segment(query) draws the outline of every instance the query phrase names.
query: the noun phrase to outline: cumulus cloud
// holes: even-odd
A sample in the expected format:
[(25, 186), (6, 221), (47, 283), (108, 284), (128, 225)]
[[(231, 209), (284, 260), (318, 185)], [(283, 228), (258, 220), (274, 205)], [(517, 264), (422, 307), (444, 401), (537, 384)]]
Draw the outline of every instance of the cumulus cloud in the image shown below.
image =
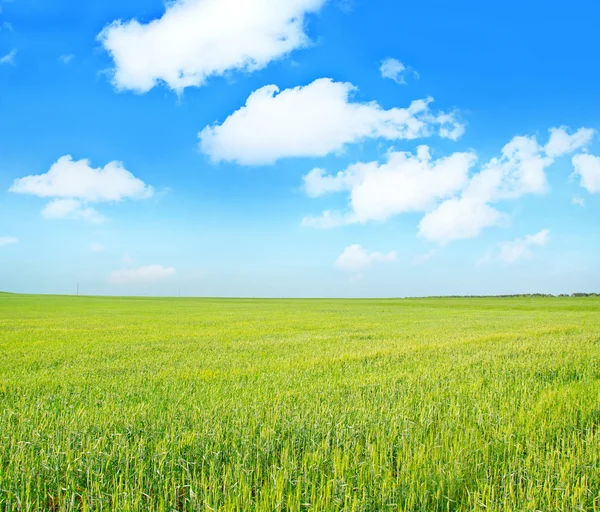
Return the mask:
[(306, 14), (317, 12), (326, 0), (175, 0), (168, 3), (163, 16), (148, 23), (142, 23), (134, 19), (126, 22), (119, 20), (113, 22), (99, 34), (98, 39), (114, 60), (114, 83), (117, 88), (146, 92), (161, 81), (178, 92), (189, 86), (202, 86), (210, 76), (219, 76), (235, 69), (250, 72), (264, 68), (268, 63), (310, 43), (304, 30)]
[(568, 127), (563, 126), (550, 129), (550, 138), (545, 147), (545, 153), (551, 158), (561, 156), (568, 153), (571, 153), (589, 144), (595, 135), (595, 130), (585, 128), (581, 128), (572, 134), (568, 134)]
[(572, 162), (574, 169), (574, 175), (579, 176), (581, 186), (591, 193), (600, 193), (600, 157), (595, 156), (588, 154), (578, 154), (573, 157)]
[(349, 212), (345, 213), (327, 211), (320, 217), (306, 217), (303, 221), (303, 226), (318, 227), (334, 227), (341, 224), (364, 223), (371, 221), (383, 221), (401, 213), (430, 211), (440, 200), (450, 197), (465, 187), (468, 182), (469, 171), (476, 162), (476, 156), (471, 152), (458, 153), (433, 161), (428, 146), (419, 146), (415, 154), (407, 152), (392, 152), (387, 155), (387, 162), (382, 164), (375, 162), (355, 164), (333, 176), (325, 174), (322, 169), (315, 169), (304, 177), (304, 187), (309, 196), (315, 197), (330, 193), (345, 191), (349, 192)]
[[(483, 164), (476, 173), (470, 174), (478, 158), (472, 151), (452, 154), (448, 157), (432, 160), (428, 146), (419, 146), (415, 154), (404, 152), (390, 152), (386, 163), (371, 162), (354, 164), (333, 176), (321, 168), (312, 169), (304, 178), (304, 190), (309, 197), (317, 197), (327, 194), (345, 192), (349, 193), (349, 209), (343, 212), (328, 210), (319, 216), (306, 216), (301, 223), (305, 227), (328, 228), (349, 224), (386, 220), (396, 215), (411, 212), (426, 213), (419, 223), (419, 236), (443, 245), (455, 240), (474, 238), (485, 228), (508, 225), (509, 216), (497, 209), (496, 204), (504, 201), (517, 199), (528, 194), (544, 194), (548, 189), (546, 170), (559, 157), (587, 146), (594, 132), (584, 128), (570, 134), (565, 127), (551, 129), (548, 143), (543, 147), (533, 136), (517, 136), (503, 147), (500, 155)], [(581, 153), (572, 159), (577, 173), (582, 176), (582, 183), (589, 190), (600, 190), (600, 158)]]
[(72, 54), (65, 54), (60, 56), (59, 55), (59, 60), (62, 64), (66, 65), (69, 64), (74, 57), (74, 55)]
[(151, 197), (153, 193), (152, 187), (146, 185), (123, 167), (122, 163), (114, 161), (109, 163), (103, 168), (92, 168), (88, 159), (73, 161), (72, 156), (68, 155), (60, 158), (50, 169), (46, 174), (29, 176), (15, 180), (10, 190), (11, 192), (36, 195), (40, 197), (62, 197), (75, 198), (92, 202), (122, 201), (127, 198), (140, 199)]
[(15, 58), (17, 53), (17, 49), (12, 49), (9, 53), (4, 55), (0, 57), (0, 65), (3, 64), (15, 65)]
[(100, 224), (106, 221), (105, 217), (93, 208), (83, 205), (82, 202), (76, 199), (57, 199), (48, 203), (42, 210), (42, 215), (49, 219), (81, 219), (94, 224)]
[(8, 236), (3, 236), (5, 237), (0, 237), (0, 247), (8, 245), (16, 244), (19, 242), (17, 238)]
[(593, 130), (581, 129), (569, 136), (567, 129), (562, 127), (550, 129), (550, 137), (546, 146), (542, 146), (537, 142), (536, 137), (524, 136), (515, 137), (503, 147), (500, 157), (494, 158), (485, 164), (480, 171), (471, 178), (459, 197), (454, 197), (445, 201), (423, 218), (419, 226), (419, 234), (427, 239), (444, 244), (454, 240), (474, 238), (485, 228), (504, 225), (507, 221), (508, 217), (496, 209), (492, 204), (507, 200), (513, 200), (528, 194), (544, 194), (548, 189), (546, 170), (559, 157), (586, 146), (591, 140)]
[(393, 58), (387, 58), (381, 63), (380, 70), (381, 75), (383, 78), (390, 79), (394, 81), (399, 84), (406, 84), (405, 74), (407, 70), (406, 66), (398, 60)]
[(358, 143), (367, 139), (410, 140), (437, 134), (442, 137), (457, 140), (464, 131), (464, 126), (456, 120), (454, 114), (444, 113), (433, 113), (430, 108), (432, 98), (413, 101), (407, 108), (384, 109), (375, 102), (363, 103), (352, 100), (357, 87), (349, 83), (336, 82), (327, 78), (321, 78), (310, 84), (280, 91), (276, 85), (268, 85), (252, 93), (244, 106), (232, 114), (223, 123), (204, 128), (199, 135), (201, 150), (215, 162), (230, 161), (248, 165), (272, 164), (279, 159), (293, 157), (320, 157), (343, 150), (346, 145)]
[(383, 254), (378, 252), (372, 252), (370, 253), (359, 245), (355, 244), (347, 247), (337, 259), (335, 263), (336, 267), (344, 271), (355, 273), (359, 273), (372, 266), (378, 263), (389, 262), (393, 262), (397, 261), (397, 253), (394, 251), (387, 254)]
[(121, 162), (111, 162), (103, 168), (93, 168), (88, 160), (73, 161), (72, 157), (68, 155), (59, 159), (46, 174), (28, 176), (15, 180), (13, 184), (9, 190), (14, 193), (35, 195), (44, 198), (55, 198), (41, 211), (46, 218), (78, 218), (97, 223), (105, 220), (103, 216), (86, 204), (104, 202), (118, 202), (127, 199), (143, 199), (151, 197), (154, 192), (153, 188), (147, 185), (122, 166)]
[(498, 251), (488, 251), (484, 257), (478, 262), (481, 264), (496, 261), (500, 261), (507, 264), (513, 264), (519, 261), (531, 258), (533, 255), (532, 248), (538, 246), (544, 246), (548, 243), (550, 232), (547, 228), (533, 235), (528, 235), (522, 238), (519, 238), (513, 241), (505, 242), (500, 243)]
[(424, 216), (419, 225), (419, 234), (429, 240), (438, 241), (442, 246), (454, 240), (475, 238), (484, 228), (501, 225), (507, 221), (507, 216), (485, 203), (476, 199), (464, 198), (459, 199), (455, 198), (443, 202), (438, 208)]
[(112, 272), (108, 277), (109, 282), (116, 285), (139, 284), (149, 284), (161, 281), (173, 276), (176, 274), (176, 269), (171, 267), (164, 267), (160, 265), (150, 265), (132, 269), (126, 269)]

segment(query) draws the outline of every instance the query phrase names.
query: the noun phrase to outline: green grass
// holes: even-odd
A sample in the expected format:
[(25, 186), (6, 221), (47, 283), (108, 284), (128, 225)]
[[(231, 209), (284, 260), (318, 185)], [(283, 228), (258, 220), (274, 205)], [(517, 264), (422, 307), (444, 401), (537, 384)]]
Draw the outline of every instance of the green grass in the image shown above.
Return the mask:
[(431, 511), (486, 510), (553, 511), (600, 510), (600, 298), (364, 300), (241, 300), (45, 297), (2, 294), (0, 304), (0, 510), (301, 511)]

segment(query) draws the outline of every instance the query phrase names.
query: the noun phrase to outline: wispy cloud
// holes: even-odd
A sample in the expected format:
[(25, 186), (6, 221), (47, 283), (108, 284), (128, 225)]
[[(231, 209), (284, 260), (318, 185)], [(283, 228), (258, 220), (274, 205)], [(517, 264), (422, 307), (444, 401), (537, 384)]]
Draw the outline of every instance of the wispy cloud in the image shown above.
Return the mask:
[(19, 242), (17, 238), (8, 236), (3, 236), (5, 237), (0, 237), (0, 247), (8, 245), (16, 244)]
[(89, 247), (90, 252), (99, 253), (97, 252), (102, 252), (105, 250), (105, 246), (97, 242), (92, 242)]
[(119, 285), (134, 284), (149, 284), (164, 280), (175, 275), (176, 273), (176, 269), (171, 267), (164, 267), (161, 265), (150, 265), (138, 268), (115, 271), (108, 275), (108, 279), (110, 283)]
[(433, 258), (437, 252), (434, 248), (426, 253), (419, 255), (415, 256), (413, 259), (413, 263), (416, 264), (421, 264), (425, 263)]
[(74, 55), (72, 54), (63, 54), (65, 55), (61, 55), (58, 59), (61, 63), (66, 65), (69, 64), (74, 57)]
[(495, 261), (499, 261), (508, 264), (513, 264), (519, 261), (531, 258), (533, 255), (532, 248), (538, 246), (546, 246), (549, 240), (550, 230), (545, 229), (535, 234), (530, 235), (511, 241), (500, 243), (497, 251), (489, 250), (478, 262), (479, 265)]
[(9, 53), (1, 57), (0, 58), (0, 64), (4, 64), (15, 65), (15, 58), (17, 54), (17, 49), (12, 49)]
[(411, 68), (406, 66), (398, 60), (393, 58), (387, 58), (381, 63), (380, 70), (382, 78), (390, 79), (399, 84), (403, 85), (407, 83), (406, 80), (409, 75), (419, 79), (419, 74)]

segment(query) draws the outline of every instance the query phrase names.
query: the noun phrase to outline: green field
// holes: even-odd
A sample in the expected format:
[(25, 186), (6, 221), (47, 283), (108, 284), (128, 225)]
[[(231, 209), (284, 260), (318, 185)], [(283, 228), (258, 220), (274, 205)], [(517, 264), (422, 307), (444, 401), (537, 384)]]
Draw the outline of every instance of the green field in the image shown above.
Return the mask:
[(49, 297), (0, 294), (0, 510), (296, 511), (303, 510), (407, 511), (498, 510), (549, 511), (600, 510), (600, 298), (421, 299), (417, 300), (251, 300)]

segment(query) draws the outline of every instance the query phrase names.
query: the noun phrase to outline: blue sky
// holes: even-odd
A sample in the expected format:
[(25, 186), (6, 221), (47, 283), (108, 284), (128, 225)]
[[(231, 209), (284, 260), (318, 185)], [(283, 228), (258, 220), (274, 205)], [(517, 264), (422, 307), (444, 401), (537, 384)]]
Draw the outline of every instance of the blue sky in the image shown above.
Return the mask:
[(0, 289), (13, 292), (73, 293), (78, 282), (83, 294), (109, 294), (241, 296), (399, 296), (599, 291), (600, 147), (600, 71), (596, 63), (598, 3), (593, 1), (557, 2), (405, 2), (349, 0), (190, 0), (165, 4), (158, 0), (76, 2), (69, 0), (0, 0)]

